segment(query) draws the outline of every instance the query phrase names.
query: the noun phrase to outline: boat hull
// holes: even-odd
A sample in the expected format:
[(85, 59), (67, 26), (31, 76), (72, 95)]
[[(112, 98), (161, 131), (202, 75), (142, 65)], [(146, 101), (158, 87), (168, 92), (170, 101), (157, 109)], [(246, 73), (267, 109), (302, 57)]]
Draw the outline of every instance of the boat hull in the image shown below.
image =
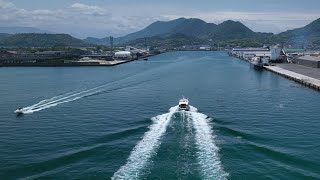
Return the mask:
[(179, 105), (178, 106), (180, 111), (188, 111), (190, 108), (188, 99), (187, 99), (183, 97), (183, 98), (179, 100)]
[(189, 111), (190, 109), (190, 107), (188, 106), (184, 107), (180, 107), (179, 105), (179, 110), (182, 111)]
[(261, 64), (249, 63), (252, 65), (250, 66), (257, 70), (262, 70), (263, 69), (263, 65)]
[(15, 110), (14, 113), (16, 113), (18, 115), (24, 114), (23, 110)]

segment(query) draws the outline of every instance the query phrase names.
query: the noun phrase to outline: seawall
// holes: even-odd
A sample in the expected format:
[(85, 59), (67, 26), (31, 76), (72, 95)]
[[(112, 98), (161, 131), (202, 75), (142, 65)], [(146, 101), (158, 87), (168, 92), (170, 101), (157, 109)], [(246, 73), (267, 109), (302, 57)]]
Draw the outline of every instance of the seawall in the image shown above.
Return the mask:
[(320, 80), (311, 77), (296, 73), (292, 71), (287, 70), (279, 67), (273, 66), (264, 66), (265, 69), (277, 74), (278, 74), (287, 78), (291, 80), (293, 80), (304, 85), (314, 89), (320, 91)]

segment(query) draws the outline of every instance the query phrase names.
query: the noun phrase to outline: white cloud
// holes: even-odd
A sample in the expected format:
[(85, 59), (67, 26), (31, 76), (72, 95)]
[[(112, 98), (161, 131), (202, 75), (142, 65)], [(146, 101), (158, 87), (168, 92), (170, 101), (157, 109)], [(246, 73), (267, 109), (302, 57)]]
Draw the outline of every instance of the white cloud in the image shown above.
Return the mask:
[(239, 21), (243, 23), (255, 31), (266, 32), (272, 32), (277, 33), (285, 30), (303, 26), (315, 19), (320, 18), (320, 13), (310, 12), (245, 12), (229, 11), (203, 12), (193, 9), (185, 10), (172, 7), (162, 7), (160, 6), (155, 9), (149, 5), (139, 5), (133, 7), (129, 6), (122, 7), (118, 5), (108, 7), (76, 3), (56, 9), (35, 9), (31, 10), (18, 7), (7, 0), (0, 0), (0, 26), (27, 26), (36, 27), (55, 32), (62, 32), (67, 33), (81, 37), (92, 36), (103, 37), (111, 35), (118, 36), (139, 30), (158, 20), (170, 20), (182, 17), (191, 18), (199, 18), (208, 22), (219, 23), (229, 19)]
[(101, 16), (110, 16), (110, 13), (105, 9), (101, 8), (97, 6), (92, 6), (84, 4), (78, 3), (76, 3), (70, 6), (73, 10), (74, 10), (80, 13), (88, 15)]
[[(14, 4), (1, 0), (0, 0), (2, 8), (6, 4), (10, 4), (10, 8), (2, 9), (0, 15), (0, 26), (27, 26), (36, 27), (55, 32), (68, 33), (83, 38), (90, 36), (105, 37), (110, 35), (119, 36), (142, 29), (149, 24), (153, 22), (164, 18), (160, 16), (153, 17), (145, 17), (144, 15), (138, 16), (133, 16), (119, 15), (115, 16), (111, 14), (108, 8), (104, 7), (92, 6), (84, 4), (76, 3), (66, 7), (54, 10), (44, 9), (27, 10), (22, 8), (17, 8)], [(9, 5), (5, 6), (9, 8)]]
[[(51, 31), (58, 32), (63, 32), (77, 35), (83, 37), (89, 36), (90, 34), (89, 29), (95, 35), (104, 33), (104, 36), (111, 35), (120, 35), (127, 33), (128, 31), (127, 27), (117, 26), (121, 23), (129, 23), (129, 21), (124, 17), (115, 18), (108, 12), (107, 8), (76, 3), (68, 7), (53, 10), (43, 9), (28, 10), (21, 8), (16, 7), (13, 3), (1, 0), (0, 1), (0, 26), (29, 26), (41, 28)], [(131, 27), (128, 29), (133, 29)]]
[(101, 9), (97, 6), (91, 6), (79, 3), (74, 3), (76, 4), (71, 5), (72, 8), (80, 10), (99, 10)]
[(9, 2), (2, 0), (0, 0), (0, 9), (4, 9), (13, 8), (14, 6), (15, 5), (11, 2)]

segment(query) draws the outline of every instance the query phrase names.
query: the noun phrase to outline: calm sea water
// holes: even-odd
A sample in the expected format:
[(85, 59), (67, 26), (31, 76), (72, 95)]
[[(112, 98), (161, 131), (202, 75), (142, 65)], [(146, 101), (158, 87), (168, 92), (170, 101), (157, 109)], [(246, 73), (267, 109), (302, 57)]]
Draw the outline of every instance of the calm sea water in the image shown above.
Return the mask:
[[(266, 71), (260, 72), (250, 68), (247, 63), (227, 56), (225, 52), (173, 52), (149, 58), (149, 61), (138, 61), (114, 67), (70, 67), (0, 68), (0, 179), (26, 178), (31, 179), (177, 179), (320, 179), (320, 173), (320, 93)], [(188, 97), (193, 108), (191, 112), (175, 112), (177, 102), (182, 95)], [(18, 117), (12, 112), (19, 106), (25, 107), (26, 114)]]

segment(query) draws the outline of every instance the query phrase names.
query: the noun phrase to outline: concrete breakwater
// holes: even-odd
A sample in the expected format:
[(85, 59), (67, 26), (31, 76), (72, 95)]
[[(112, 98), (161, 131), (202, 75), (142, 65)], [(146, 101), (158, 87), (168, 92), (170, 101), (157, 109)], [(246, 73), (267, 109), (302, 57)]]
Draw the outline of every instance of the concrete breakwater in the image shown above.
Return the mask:
[(122, 60), (104, 61), (100, 60), (90, 61), (80, 61), (66, 62), (66, 63), (62, 61), (63, 62), (34, 62), (16, 63), (17, 62), (11, 63), (6, 63), (0, 64), (0, 66), (8, 67), (12, 66), (29, 67), (35, 66), (36, 67), (49, 67), (68, 66), (113, 66), (118, 65), (130, 62), (135, 60), (132, 59), (130, 60)]
[(293, 80), (304, 85), (314, 89), (320, 91), (320, 80), (307, 76), (291, 71), (279, 67), (273, 66), (264, 66), (265, 69), (277, 74), (278, 74), (287, 78), (291, 80)]
[(12, 66), (31, 67), (38, 67), (36, 66), (43, 67), (49, 67), (68, 66), (114, 66), (126, 63), (137, 60), (140, 60), (157, 55), (158, 54), (150, 54), (148, 55), (141, 56), (138, 58), (120, 59), (108, 60), (110, 61), (96, 59), (88, 60), (75, 60), (77, 61), (69, 60), (61, 60), (49, 61), (51, 60), (41, 62), (33, 61), (26, 61), (28, 62), (20, 61), (16, 61), (12, 60), (8, 61), (0, 62), (0, 68), (1, 66), (8, 67)]
[[(314, 89), (320, 91), (320, 79), (318, 78), (311, 77), (307, 74), (305, 75), (297, 73), (297, 72), (301, 71), (303, 72), (300, 72), (305, 74), (306, 69), (302, 69), (301, 67), (297, 67), (292, 70), (288, 70), (277, 66), (264, 66), (264, 69), (268, 70), (272, 72), (282, 76), (286, 78), (297, 82), (306, 86)], [(241, 60), (249, 62), (249, 60), (248, 59), (244, 59), (237, 56), (232, 55), (232, 56)], [(319, 77), (320, 72), (316, 72), (316, 73), (318, 76), (315, 77)]]

